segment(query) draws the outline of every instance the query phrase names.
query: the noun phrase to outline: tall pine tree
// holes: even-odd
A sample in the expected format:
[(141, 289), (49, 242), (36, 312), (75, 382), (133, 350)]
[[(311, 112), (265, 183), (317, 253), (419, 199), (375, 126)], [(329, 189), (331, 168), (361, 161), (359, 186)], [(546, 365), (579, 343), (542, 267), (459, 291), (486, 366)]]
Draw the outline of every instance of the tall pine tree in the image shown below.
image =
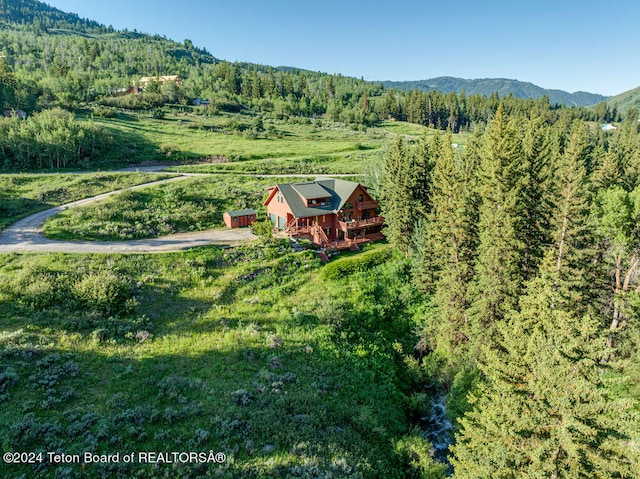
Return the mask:
[(589, 287), (587, 274), (591, 244), (588, 228), (589, 202), (589, 192), (587, 182), (587, 166), (589, 162), (590, 150), (589, 134), (586, 125), (579, 120), (572, 124), (564, 152), (559, 158), (555, 177), (552, 226), (552, 239), (557, 277), (556, 289), (571, 303), (572, 310), (586, 312), (585, 307), (590, 301), (585, 301), (588, 296)]
[(507, 120), (501, 105), (486, 131), (480, 151), (479, 181), (478, 191), (482, 202), (479, 209), (477, 258), (475, 264), (475, 277), (470, 289), (471, 306), (469, 312), (475, 336), (480, 342), (484, 342), (491, 333), (493, 326), (502, 319), (507, 311), (515, 307), (523, 280), (522, 264), (524, 246), (517, 231), (518, 221), (518, 213), (522, 207), (522, 150), (517, 128), (513, 120)]
[(389, 147), (383, 159), (382, 174), (380, 189), (380, 201), (383, 214), (385, 218), (385, 235), (389, 241), (405, 253), (408, 253), (415, 223), (418, 218), (414, 218), (415, 207), (413, 197), (414, 183), (415, 179), (411, 170), (412, 166), (411, 154), (401, 137), (398, 137)]
[(432, 146), (435, 158), (435, 164), (432, 176), (432, 208), (419, 251), (414, 260), (414, 274), (422, 286), (425, 279), (435, 276), (435, 320), (430, 322), (438, 347), (449, 352), (452, 358), (463, 350), (470, 337), (470, 330), (467, 315), (467, 288), (472, 275), (472, 263), (476, 240), (475, 225), (477, 207), (473, 187), (473, 168), (468, 167), (467, 162), (473, 161), (473, 156), (456, 157), (452, 145), (452, 135), (449, 131), (442, 142), (436, 137)]
[(529, 279), (535, 275), (538, 264), (542, 257), (544, 249), (550, 242), (550, 218), (552, 214), (552, 176), (556, 153), (549, 127), (544, 117), (535, 117), (523, 122), (521, 169), (521, 198), (516, 211), (516, 235), (523, 245), (523, 253), (521, 266), (524, 279)]
[(474, 409), (463, 418), (452, 458), (455, 479), (536, 478), (633, 478), (638, 471), (637, 454), (631, 447), (633, 424), (632, 401), (611, 399), (602, 375), (602, 356), (605, 342), (597, 321), (587, 317), (578, 318), (570, 312), (557, 307), (555, 259), (551, 254), (543, 266), (544, 273), (529, 284), (526, 295), (521, 298), (519, 312), (512, 312), (507, 320), (498, 325), (498, 348), (486, 349), (481, 368), (487, 379), (483, 394), (474, 400)]

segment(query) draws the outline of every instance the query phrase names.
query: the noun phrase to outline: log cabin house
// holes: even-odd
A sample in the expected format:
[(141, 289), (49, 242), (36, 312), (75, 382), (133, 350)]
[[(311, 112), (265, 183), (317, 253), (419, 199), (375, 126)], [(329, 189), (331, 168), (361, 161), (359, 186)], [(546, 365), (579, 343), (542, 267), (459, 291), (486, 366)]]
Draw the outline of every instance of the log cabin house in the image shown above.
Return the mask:
[(142, 77), (139, 82), (139, 85), (144, 88), (152, 81), (162, 84), (169, 82), (175, 83), (178, 87), (182, 87), (182, 82), (181, 78), (177, 75), (168, 75), (162, 76), (159, 75), (151, 77)]
[(278, 230), (292, 236), (309, 237), (313, 243), (325, 249), (358, 249), (360, 243), (384, 239), (382, 232), (384, 219), (376, 213), (379, 203), (370, 196), (365, 187), (356, 182), (327, 178), (320, 178), (315, 181), (289, 184), (278, 184), (271, 188), (264, 204), (267, 208), (268, 216)]

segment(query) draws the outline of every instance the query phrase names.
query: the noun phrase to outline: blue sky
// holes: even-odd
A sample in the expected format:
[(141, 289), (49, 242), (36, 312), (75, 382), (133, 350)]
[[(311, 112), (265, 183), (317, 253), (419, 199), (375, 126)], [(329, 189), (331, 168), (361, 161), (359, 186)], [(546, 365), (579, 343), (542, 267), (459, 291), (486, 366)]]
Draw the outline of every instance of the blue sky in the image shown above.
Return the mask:
[(231, 61), (246, 61), (275, 66), (284, 65), (375, 80), (416, 80), (442, 76), (469, 78), (511, 78), (534, 83), (542, 87), (613, 95), (640, 86), (640, 63), (636, 60), (640, 47), (640, 1), (555, 0), (434, 1), (430, 0), (393, 2), (334, 0), (307, 1), (303, 0), (179, 0), (48, 0), (49, 5), (114, 27), (160, 34), (177, 41), (187, 38), (219, 58)]

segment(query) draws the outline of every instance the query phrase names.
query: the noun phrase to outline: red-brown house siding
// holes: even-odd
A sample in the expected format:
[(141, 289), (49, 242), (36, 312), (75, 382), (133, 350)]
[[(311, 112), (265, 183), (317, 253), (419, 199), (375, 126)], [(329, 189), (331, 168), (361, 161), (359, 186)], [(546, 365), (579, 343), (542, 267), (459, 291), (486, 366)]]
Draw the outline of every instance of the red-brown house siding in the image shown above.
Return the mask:
[(358, 207), (358, 203), (360, 203), (360, 197), (362, 197), (362, 201), (373, 201), (371, 195), (367, 192), (365, 188), (359, 185), (345, 203), (345, 205), (351, 204), (352, 207), (347, 209), (342, 208), (341, 218), (344, 217), (348, 218), (350, 212), (352, 215), (352, 219), (359, 220), (364, 218), (363, 214), (367, 210), (369, 217), (373, 217), (376, 213), (375, 208), (365, 208), (361, 211)]
[[(282, 221), (279, 221), (278, 218), (284, 218), (284, 227), (293, 217), (292, 212), (283, 197), (281, 202), (277, 201), (280, 195), (276, 186), (271, 192), (265, 204), (267, 207), (267, 212), (269, 219), (271, 219), (275, 226), (282, 230), (279, 225), (282, 225)], [(272, 216), (275, 215), (276, 219)]]

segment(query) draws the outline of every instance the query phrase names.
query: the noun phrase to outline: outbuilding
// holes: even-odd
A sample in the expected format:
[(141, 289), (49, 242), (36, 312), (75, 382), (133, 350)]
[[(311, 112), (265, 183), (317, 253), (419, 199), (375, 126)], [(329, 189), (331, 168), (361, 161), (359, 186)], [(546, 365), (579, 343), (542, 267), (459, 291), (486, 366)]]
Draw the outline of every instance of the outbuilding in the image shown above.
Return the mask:
[(230, 228), (246, 227), (252, 225), (256, 220), (256, 211), (253, 209), (244, 209), (240, 210), (236, 210), (225, 212), (223, 215), (224, 222), (227, 227)]

